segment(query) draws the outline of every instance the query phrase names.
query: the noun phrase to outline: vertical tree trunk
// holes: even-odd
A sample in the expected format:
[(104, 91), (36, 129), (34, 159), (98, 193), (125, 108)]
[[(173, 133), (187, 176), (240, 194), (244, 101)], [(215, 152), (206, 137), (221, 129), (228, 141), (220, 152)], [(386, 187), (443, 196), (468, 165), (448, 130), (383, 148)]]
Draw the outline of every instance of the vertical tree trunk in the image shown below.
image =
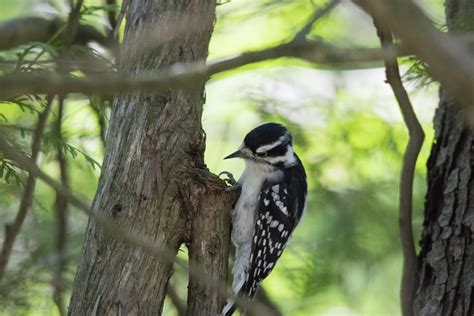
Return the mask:
[[(224, 192), (224, 184), (206, 170), (203, 159), (205, 139), (201, 124), (201, 118), (204, 100), (204, 82), (199, 82), (191, 89), (171, 89), (164, 93), (143, 92), (116, 97), (111, 115), (102, 174), (93, 204), (94, 211), (108, 216), (124, 228), (135, 230), (176, 252), (183, 242), (189, 246), (190, 261), (204, 268), (218, 281), (226, 280), (229, 237), (229, 210), (235, 197)], [(82, 255), (76, 276), (69, 311), (70, 315), (161, 315), (168, 280), (172, 273), (173, 262), (148, 254), (138, 247), (105, 235), (100, 227), (90, 220), (87, 230)], [(132, 0), (129, 8), (120, 66), (123, 73), (141, 75), (162, 70), (168, 66), (180, 62), (193, 62), (206, 59), (215, 16), (215, 0)], [(224, 299), (213, 288), (190, 277), (188, 315), (216, 315)]]
[[(470, 316), (474, 315), (474, 176), (473, 172), (474, 160), (473, 130), (466, 126), (463, 115), (441, 88), (439, 107), (434, 118), (435, 138), (428, 164), (428, 190), (425, 207), (425, 214), (419, 259), (420, 282), (415, 301), (415, 310), (417, 315), (429, 316), (444, 315), (461, 315)], [(470, 0), (446, 0), (446, 13), (449, 32), (459, 31), (468, 18), (474, 17), (474, 2)]]

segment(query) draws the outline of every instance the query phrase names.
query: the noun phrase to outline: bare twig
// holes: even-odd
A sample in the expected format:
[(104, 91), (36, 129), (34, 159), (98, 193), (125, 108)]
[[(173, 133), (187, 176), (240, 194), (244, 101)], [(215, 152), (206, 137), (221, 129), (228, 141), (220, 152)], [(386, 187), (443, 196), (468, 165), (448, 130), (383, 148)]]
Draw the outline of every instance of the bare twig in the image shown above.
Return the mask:
[(310, 33), (316, 22), (326, 15), (337, 6), (340, 2), (340, 0), (331, 0), (323, 7), (315, 11), (311, 17), (300, 31), (295, 35), (293, 40), (296, 41), (305, 40), (307, 35)]
[[(413, 305), (418, 277), (416, 266), (416, 255), (412, 227), (412, 197), (414, 177), (416, 162), (424, 140), (424, 133), (414, 111), (408, 95), (403, 86), (399, 72), (399, 68), (396, 59), (385, 59), (386, 78), (391, 87), (399, 105), (403, 118), (408, 129), (409, 137), (404, 156), (400, 180), (399, 197), (399, 228), (403, 257), (403, 269), (400, 294), (402, 311), (404, 316), (414, 316)], [(391, 31), (374, 18), (374, 23), (377, 29), (377, 33), (380, 39), (382, 46), (392, 45), (393, 40)]]
[(384, 57), (394, 57), (408, 54), (398, 46), (393, 46), (382, 49), (377, 48), (369, 49), (349, 49), (335, 47), (322, 42), (306, 42), (292, 42), (261, 50), (244, 53), (234, 57), (208, 64), (202, 62), (190, 64), (178, 64), (159, 75), (147, 77), (121, 77), (111, 74), (99, 76), (91, 76), (84, 78), (69, 78), (57, 74), (32, 76), (31, 74), (14, 76), (6, 78), (0, 78), (0, 98), (9, 98), (15, 95), (30, 93), (78, 93), (103, 95), (142, 90), (146, 90), (158, 92), (173, 88), (180, 88), (195, 85), (206, 80), (213, 75), (247, 65), (267, 60), (285, 57), (296, 57), (311, 62), (324, 65), (344, 65), (356, 63), (365, 63), (383, 60)]
[[(56, 193), (56, 198), (54, 210), (54, 214), (56, 218), (56, 258), (54, 275), (52, 280), (53, 290), (53, 299), (61, 316), (66, 314), (66, 310), (64, 305), (63, 294), (66, 283), (63, 277), (63, 272), (66, 265), (66, 259), (65, 250), (67, 234), (67, 200), (62, 196)], [(56, 155), (59, 167), (61, 183), (64, 187), (68, 188), (69, 186), (67, 171), (67, 162), (63, 150), (60, 145), (60, 142), (62, 138), (61, 131), (61, 126), (63, 115), (64, 99), (60, 98), (58, 106), (58, 110), (57, 119), (54, 128), (54, 132), (58, 140), (57, 155)]]
[[(408, 49), (429, 65), (429, 73), (437, 80), (441, 81), (451, 97), (455, 98), (464, 109), (472, 108), (474, 99), (474, 60), (467, 46), (458, 39), (449, 36), (440, 32), (423, 13), (419, 7), (409, 0), (353, 0), (401, 39), (403, 46)], [(471, 109), (469, 120), (474, 113)]]
[[(17, 236), (18, 235), (32, 201), (36, 180), (36, 175), (30, 172), (28, 177), (17, 214), (13, 223), (11, 224), (6, 224), (5, 229), (5, 236), (0, 257), (0, 280), (2, 280), (7, 266), (13, 245)], [(39, 114), (38, 121), (32, 140), (31, 151), (31, 160), (36, 163), (40, 150), (43, 135), (53, 99), (52, 97), (48, 97), (45, 109)]]
[(186, 305), (181, 299), (177, 293), (175, 288), (169, 283), (168, 282), (167, 293), (168, 295), (171, 300), (177, 311), (178, 316), (186, 316)]

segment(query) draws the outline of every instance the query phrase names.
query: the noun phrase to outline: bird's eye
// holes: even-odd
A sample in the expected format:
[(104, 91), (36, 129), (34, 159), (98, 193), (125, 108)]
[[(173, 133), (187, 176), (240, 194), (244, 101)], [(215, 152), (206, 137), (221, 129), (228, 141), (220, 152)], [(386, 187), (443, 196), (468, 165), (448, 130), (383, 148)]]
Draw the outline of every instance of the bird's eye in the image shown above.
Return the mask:
[(266, 152), (256, 152), (256, 156), (261, 157), (265, 157), (269, 154)]

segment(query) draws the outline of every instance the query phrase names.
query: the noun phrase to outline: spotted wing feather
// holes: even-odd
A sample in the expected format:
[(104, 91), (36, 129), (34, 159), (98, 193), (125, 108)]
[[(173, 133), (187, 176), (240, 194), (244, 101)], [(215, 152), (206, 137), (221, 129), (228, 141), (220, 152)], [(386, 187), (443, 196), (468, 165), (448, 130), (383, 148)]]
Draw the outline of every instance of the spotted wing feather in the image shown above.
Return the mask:
[(252, 297), (255, 293), (261, 281), (269, 275), (283, 251), (294, 227), (291, 218), (291, 211), (288, 207), (288, 189), (286, 183), (280, 183), (267, 186), (263, 188), (260, 194), (259, 208), (256, 221), (250, 261), (250, 265), (247, 272), (245, 284), (243, 288), (245, 295)]

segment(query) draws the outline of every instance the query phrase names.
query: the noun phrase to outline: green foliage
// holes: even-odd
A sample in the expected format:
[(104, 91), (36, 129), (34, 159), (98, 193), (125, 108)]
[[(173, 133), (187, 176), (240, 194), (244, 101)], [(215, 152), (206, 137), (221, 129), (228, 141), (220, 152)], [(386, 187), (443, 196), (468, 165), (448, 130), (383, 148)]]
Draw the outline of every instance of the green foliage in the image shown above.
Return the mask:
[(21, 177), (14, 163), (2, 156), (0, 156), (0, 179), (2, 179), (8, 184), (9, 184), (13, 177), (15, 183), (17, 186), (21, 186), (22, 182)]
[(104, 12), (117, 12), (118, 9), (120, 9), (118, 5), (99, 5), (101, 6), (95, 5), (84, 5), (81, 9), (80, 15), (83, 16), (92, 16), (90, 15), (97, 16)]

